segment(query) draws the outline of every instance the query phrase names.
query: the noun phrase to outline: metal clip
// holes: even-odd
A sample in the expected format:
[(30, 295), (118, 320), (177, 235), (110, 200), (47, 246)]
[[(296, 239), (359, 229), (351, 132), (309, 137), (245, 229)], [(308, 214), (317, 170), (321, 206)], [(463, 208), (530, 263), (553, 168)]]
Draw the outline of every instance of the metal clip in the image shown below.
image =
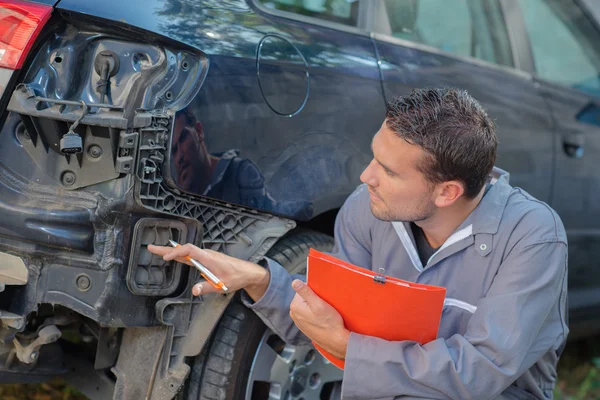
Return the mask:
[(385, 269), (383, 268), (379, 268), (379, 273), (376, 274), (373, 278), (373, 279), (375, 283), (385, 284), (386, 282), (386, 278), (384, 274), (385, 273)]

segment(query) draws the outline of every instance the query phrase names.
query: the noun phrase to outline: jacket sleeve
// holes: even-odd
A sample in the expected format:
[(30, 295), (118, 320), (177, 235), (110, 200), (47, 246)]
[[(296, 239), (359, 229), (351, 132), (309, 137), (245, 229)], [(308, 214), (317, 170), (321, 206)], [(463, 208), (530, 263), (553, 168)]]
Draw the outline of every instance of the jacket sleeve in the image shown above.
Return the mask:
[[(290, 305), (295, 293), (291, 286), (292, 280), (296, 278), (305, 280), (305, 276), (292, 276), (278, 263), (271, 259), (265, 258), (266, 266), (270, 271), (270, 283), (263, 297), (255, 302), (243, 291), (241, 298), (243, 303), (257, 314), (269, 328), (279, 335), (285, 342), (296, 345), (310, 343), (310, 341), (295, 325), (289, 314)], [(341, 209), (336, 219), (334, 234), (335, 238), (333, 253), (335, 256), (366, 268), (370, 268), (371, 259), (370, 252), (369, 216), (373, 218), (368, 205), (364, 205), (366, 189), (361, 185), (347, 200)]]
[(243, 291), (241, 297), (243, 303), (255, 312), (260, 319), (274, 332), (278, 335), (287, 343), (294, 345), (310, 344), (310, 340), (298, 329), (289, 315), (291, 302), (295, 295), (295, 291), (291, 288), (291, 283), (294, 278), (305, 280), (303, 276), (292, 276), (278, 263), (271, 259), (265, 258), (266, 266), (270, 271), (270, 282), (266, 292), (259, 300), (255, 302)]
[(566, 299), (567, 255), (566, 242), (557, 239), (515, 246), (503, 262), (485, 298), (480, 300), (464, 335), (455, 335), (447, 339), (440, 338), (424, 345), (409, 341), (391, 342), (377, 338), (351, 333), (348, 346), (342, 391), (343, 399), (391, 399), (397, 396), (433, 399), (494, 399), (551, 349), (557, 349), (568, 333), (564, 316)]

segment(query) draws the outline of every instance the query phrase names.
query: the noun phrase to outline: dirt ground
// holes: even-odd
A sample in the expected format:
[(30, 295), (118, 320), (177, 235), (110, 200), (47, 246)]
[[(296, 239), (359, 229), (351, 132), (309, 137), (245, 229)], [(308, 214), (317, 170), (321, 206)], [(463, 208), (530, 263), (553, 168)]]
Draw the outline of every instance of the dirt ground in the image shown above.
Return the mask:
[[(595, 400), (600, 399), (600, 337), (569, 343), (559, 363), (559, 380), (555, 392), (555, 400)], [(87, 398), (66, 384), (59, 378), (50, 382), (36, 385), (31, 384), (11, 385), (0, 385), (0, 399), (5, 400), (87, 400)]]

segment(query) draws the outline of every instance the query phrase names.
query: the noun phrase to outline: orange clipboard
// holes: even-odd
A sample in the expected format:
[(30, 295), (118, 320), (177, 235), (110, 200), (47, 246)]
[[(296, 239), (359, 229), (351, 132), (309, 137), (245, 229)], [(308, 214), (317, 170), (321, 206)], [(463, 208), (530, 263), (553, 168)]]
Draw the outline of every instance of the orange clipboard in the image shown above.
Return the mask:
[[(352, 332), (381, 338), (390, 341), (398, 341), (409, 340), (424, 344), (436, 339), (441, 318), (446, 291), (445, 287), (418, 284), (387, 276), (353, 265), (330, 255), (310, 249), (307, 265), (307, 285), (321, 298), (332, 306), (341, 314), (346, 328)], [(321, 348), (313, 342), (318, 351), (333, 364), (342, 369), (344, 368), (344, 361), (335, 357)]]

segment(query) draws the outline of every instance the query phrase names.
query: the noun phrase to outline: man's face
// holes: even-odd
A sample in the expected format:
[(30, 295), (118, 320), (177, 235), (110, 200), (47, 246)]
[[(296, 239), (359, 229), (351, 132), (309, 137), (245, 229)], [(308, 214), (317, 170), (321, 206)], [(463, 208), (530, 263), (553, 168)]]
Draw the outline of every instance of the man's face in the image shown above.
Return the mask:
[(173, 133), (172, 153), (174, 157), (174, 162), (178, 177), (178, 182), (179, 186), (186, 190), (202, 190), (202, 187), (194, 187), (199, 184), (197, 181), (208, 161), (205, 156), (205, 152), (202, 152), (203, 141), (195, 126), (187, 124), (184, 117), (178, 116), (175, 121), (175, 125)]
[(373, 138), (372, 147), (374, 158), (361, 175), (361, 181), (368, 185), (371, 202), (370, 206), (373, 214), (376, 218), (386, 221), (402, 221), (407, 222), (420, 221), (426, 219), (432, 215), (436, 209), (434, 202), (434, 186), (427, 182), (422, 172), (418, 171), (417, 167), (426, 153), (416, 145), (412, 145), (396, 135), (384, 122), (381, 128)]

